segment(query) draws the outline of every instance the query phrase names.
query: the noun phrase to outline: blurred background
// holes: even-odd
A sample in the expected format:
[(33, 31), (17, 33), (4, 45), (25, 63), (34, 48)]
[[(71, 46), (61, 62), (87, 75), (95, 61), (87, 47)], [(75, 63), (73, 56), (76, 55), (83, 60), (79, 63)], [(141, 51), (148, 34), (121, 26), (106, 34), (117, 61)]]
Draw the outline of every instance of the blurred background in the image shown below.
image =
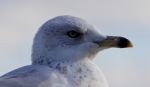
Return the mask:
[(150, 87), (150, 28), (150, 0), (0, 0), (0, 76), (12, 70), (22, 66), (31, 64), (31, 56), (30, 58), (31, 52), (32, 40), (39, 27), (47, 20), (59, 15), (71, 15), (75, 16), (80, 17), (86, 20), (90, 23), (98, 27), (104, 34), (109, 35), (123, 36), (126, 37), (132, 41), (135, 47), (131, 49), (117, 49), (113, 48), (111, 49), (105, 50), (99, 53), (96, 58), (95, 61), (102, 70), (106, 77), (110, 86), (111, 87)]

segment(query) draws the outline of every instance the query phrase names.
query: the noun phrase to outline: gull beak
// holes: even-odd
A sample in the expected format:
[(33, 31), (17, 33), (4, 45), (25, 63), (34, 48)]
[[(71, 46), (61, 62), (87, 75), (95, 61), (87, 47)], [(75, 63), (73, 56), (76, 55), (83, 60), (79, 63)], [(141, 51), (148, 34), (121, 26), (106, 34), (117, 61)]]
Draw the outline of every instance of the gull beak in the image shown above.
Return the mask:
[(112, 48), (110, 47), (123, 48), (129, 48), (133, 47), (132, 43), (127, 39), (123, 37), (115, 36), (107, 36), (107, 38), (99, 42), (99, 44), (101, 47)]

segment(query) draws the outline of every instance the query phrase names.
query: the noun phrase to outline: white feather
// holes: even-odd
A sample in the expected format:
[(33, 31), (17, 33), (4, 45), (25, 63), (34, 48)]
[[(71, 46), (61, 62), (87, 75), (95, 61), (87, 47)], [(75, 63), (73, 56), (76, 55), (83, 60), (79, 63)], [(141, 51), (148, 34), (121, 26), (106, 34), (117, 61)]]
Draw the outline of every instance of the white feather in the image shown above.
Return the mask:
[[(96, 55), (96, 53), (103, 49), (96, 44), (92, 42), (96, 41), (100, 41), (106, 38), (106, 36), (102, 35), (97, 29), (83, 20), (79, 18), (70, 16), (59, 16), (45, 23), (39, 30), (35, 37), (33, 45), (32, 56), (32, 64), (18, 69), (11, 72), (2, 76), (0, 79), (0, 87), (108, 87), (107, 83), (102, 73), (97, 66), (93, 63), (92, 58), (92, 57)], [(77, 31), (81, 33), (82, 33), (82, 37), (74, 39), (67, 36), (66, 33), (67, 32), (71, 30)]]

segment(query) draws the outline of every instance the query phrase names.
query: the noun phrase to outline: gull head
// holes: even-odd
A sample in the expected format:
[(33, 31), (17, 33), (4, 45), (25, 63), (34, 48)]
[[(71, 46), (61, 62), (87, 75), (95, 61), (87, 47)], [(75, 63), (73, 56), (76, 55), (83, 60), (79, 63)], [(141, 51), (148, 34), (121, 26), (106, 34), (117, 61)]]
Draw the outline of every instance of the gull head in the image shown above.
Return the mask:
[(52, 59), (56, 61), (76, 61), (84, 59), (93, 59), (94, 56), (100, 51), (104, 49), (111, 48), (111, 47), (122, 48), (132, 47), (132, 46), (131, 42), (127, 39), (123, 37), (115, 36), (108, 36), (101, 33), (99, 29), (94, 26), (90, 24), (84, 20), (77, 17), (69, 16), (58, 16), (48, 21), (41, 26), (36, 34), (33, 42), (32, 53), (32, 62), (33, 62), (41, 58)]

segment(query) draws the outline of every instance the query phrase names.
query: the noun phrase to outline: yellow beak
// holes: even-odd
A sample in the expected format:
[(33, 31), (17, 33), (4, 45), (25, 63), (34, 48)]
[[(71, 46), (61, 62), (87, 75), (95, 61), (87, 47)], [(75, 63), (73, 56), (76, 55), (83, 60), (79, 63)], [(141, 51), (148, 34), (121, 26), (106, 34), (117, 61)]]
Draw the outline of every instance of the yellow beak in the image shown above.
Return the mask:
[(105, 48), (109, 47), (107, 48), (111, 47), (124, 48), (129, 48), (133, 47), (132, 43), (130, 43), (132, 42), (127, 39), (123, 37), (115, 36), (107, 36), (107, 38), (101, 41), (99, 44), (101, 47), (107, 47)]

